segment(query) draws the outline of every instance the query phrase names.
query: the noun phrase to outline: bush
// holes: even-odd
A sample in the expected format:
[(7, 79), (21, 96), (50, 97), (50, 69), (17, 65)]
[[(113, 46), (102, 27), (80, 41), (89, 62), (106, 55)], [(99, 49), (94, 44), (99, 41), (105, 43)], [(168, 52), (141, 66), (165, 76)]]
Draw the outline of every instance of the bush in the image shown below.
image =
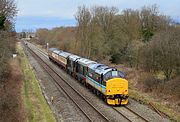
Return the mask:
[(180, 93), (179, 95), (180, 91), (180, 87), (177, 86), (180, 86), (180, 82), (178, 81), (180, 81), (180, 77), (176, 77), (175, 79), (168, 81), (164, 83), (161, 83), (158, 88), (161, 94), (162, 93), (166, 95), (170, 95), (180, 98)]
[(143, 73), (142, 75), (141, 73), (141, 77), (138, 79), (138, 83), (139, 87), (141, 87), (142, 90), (146, 92), (151, 92), (155, 90), (153, 89), (156, 89), (159, 83), (159, 82), (152, 74), (148, 73)]
[(114, 53), (111, 57), (110, 61), (112, 62), (110, 63), (115, 63), (116, 64), (120, 63), (120, 57), (121, 57), (119, 53)]

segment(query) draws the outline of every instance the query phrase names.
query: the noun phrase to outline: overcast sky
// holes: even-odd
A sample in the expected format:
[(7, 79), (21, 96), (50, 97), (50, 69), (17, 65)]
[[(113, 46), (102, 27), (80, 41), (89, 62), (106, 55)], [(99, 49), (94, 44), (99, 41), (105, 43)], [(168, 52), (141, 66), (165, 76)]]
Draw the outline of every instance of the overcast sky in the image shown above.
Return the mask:
[(76, 22), (74, 16), (77, 10), (78, 5), (79, 6), (85, 5), (88, 7), (95, 6), (93, 5), (100, 6), (109, 6), (109, 7), (113, 6), (118, 8), (120, 12), (124, 9), (128, 8), (135, 9), (140, 9), (141, 7), (150, 5), (157, 4), (161, 13), (171, 16), (174, 20), (180, 22), (180, 0), (16, 0), (18, 9), (19, 11), (18, 15), (16, 19), (16, 29), (18, 32), (23, 30), (24, 29), (30, 29), (35, 30), (38, 28), (46, 28), (50, 29), (54, 27), (61, 26), (75, 26)]

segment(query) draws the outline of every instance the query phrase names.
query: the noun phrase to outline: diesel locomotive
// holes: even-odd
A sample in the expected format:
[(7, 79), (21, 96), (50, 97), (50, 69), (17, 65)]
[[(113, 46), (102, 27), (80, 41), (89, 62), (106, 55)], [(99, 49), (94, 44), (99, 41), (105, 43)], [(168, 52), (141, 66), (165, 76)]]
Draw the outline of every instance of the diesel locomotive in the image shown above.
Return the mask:
[(97, 95), (101, 96), (101, 98), (105, 100), (107, 104), (112, 105), (126, 105), (128, 102), (128, 82), (125, 78), (125, 74), (122, 72), (110, 67), (85, 58), (66, 52), (63, 51), (56, 48), (50, 48), (48, 51), (48, 56), (51, 61), (55, 62), (63, 69), (69, 74), (74, 77), (79, 81), (80, 81), (88, 87), (92, 89)]

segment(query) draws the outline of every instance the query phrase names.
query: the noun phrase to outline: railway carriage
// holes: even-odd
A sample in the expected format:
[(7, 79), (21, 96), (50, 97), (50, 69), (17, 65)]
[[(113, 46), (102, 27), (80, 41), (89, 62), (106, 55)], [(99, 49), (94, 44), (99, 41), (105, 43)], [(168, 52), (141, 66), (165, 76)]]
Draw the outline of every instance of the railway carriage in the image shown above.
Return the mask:
[(58, 62), (58, 56), (60, 52), (63, 52), (61, 50), (54, 48), (50, 48), (48, 52), (49, 59), (54, 61), (57, 62)]
[(101, 73), (98, 73), (94, 71), (98, 68), (108, 67), (102, 64), (96, 63), (98, 64), (90, 64), (88, 67), (88, 71), (86, 77), (88, 85), (89, 84), (94, 88), (99, 91), (102, 92), (103, 84), (102, 86), (102, 81), (103, 77), (102, 77)]
[(62, 65), (62, 69), (63, 68), (66, 70), (67, 69), (68, 57), (69, 56), (73, 54), (66, 52), (60, 52), (58, 55), (58, 63), (61, 67)]
[(118, 70), (114, 68), (111, 68), (102, 64), (92, 64), (88, 66), (88, 72), (86, 77), (87, 81), (88, 85), (89, 84), (96, 89), (96, 92), (100, 92), (104, 97), (107, 103), (111, 105), (124, 105), (128, 103), (128, 81), (124, 79), (125, 74), (120, 71), (116, 71)]
[(88, 69), (88, 65), (97, 63), (94, 61), (92, 61), (88, 59), (84, 58), (80, 58), (76, 63), (77, 68), (76, 72), (76, 76), (79, 81), (83, 81), (85, 84), (86, 80), (87, 71)]

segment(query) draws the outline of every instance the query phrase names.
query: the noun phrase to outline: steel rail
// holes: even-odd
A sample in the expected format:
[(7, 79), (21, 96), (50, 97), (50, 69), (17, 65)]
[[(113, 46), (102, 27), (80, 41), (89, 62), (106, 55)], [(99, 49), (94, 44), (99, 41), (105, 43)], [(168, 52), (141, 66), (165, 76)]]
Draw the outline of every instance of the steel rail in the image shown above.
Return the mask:
[[(129, 111), (135, 115), (135, 116), (139, 118), (143, 121), (145, 122), (149, 122), (149, 121), (134, 111), (126, 106), (122, 107), (126, 109)], [(116, 112), (120, 114), (126, 119), (131, 122), (133, 122), (133, 120), (129, 119), (131, 118), (125, 115), (121, 112), (115, 107), (112, 108), (116, 111)]]

